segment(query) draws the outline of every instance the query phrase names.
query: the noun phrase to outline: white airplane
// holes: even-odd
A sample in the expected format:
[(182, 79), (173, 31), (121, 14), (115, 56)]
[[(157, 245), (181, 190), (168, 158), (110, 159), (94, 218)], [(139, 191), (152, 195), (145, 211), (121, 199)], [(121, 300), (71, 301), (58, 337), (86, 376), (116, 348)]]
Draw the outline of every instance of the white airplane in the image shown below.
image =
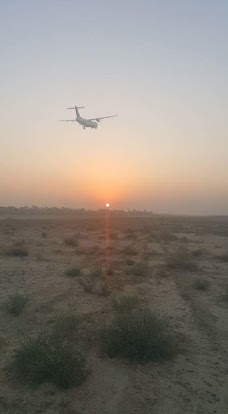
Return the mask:
[(79, 112), (78, 109), (83, 108), (85, 107), (79, 107), (75, 106), (71, 108), (66, 108), (70, 110), (72, 109), (76, 111), (76, 117), (75, 119), (67, 120), (60, 120), (63, 122), (77, 122), (84, 127), (83, 128), (83, 129), (88, 128), (93, 128), (97, 129), (98, 125), (98, 122), (100, 122), (100, 120), (107, 118), (115, 117), (118, 115), (113, 115), (101, 117), (92, 118), (90, 119), (86, 119), (81, 117)]

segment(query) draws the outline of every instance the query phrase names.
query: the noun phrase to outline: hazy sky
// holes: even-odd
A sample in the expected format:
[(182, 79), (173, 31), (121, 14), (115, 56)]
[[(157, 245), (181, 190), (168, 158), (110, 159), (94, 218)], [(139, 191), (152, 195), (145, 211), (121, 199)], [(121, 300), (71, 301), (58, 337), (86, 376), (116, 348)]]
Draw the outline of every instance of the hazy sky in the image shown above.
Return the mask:
[[(0, 1), (0, 78), (1, 82), (0, 119), (0, 205), (51, 205), (75, 207), (101, 208), (107, 200), (116, 208), (144, 208), (158, 212), (201, 214), (228, 214), (228, 45), (228, 0), (222, 0), (72, 0), (38, 1), (12, 0), (8, 2)], [(76, 104), (86, 106), (82, 113), (86, 118), (118, 113), (119, 117), (103, 121), (96, 130), (83, 130), (78, 124), (57, 122), (75, 116), (65, 108)]]

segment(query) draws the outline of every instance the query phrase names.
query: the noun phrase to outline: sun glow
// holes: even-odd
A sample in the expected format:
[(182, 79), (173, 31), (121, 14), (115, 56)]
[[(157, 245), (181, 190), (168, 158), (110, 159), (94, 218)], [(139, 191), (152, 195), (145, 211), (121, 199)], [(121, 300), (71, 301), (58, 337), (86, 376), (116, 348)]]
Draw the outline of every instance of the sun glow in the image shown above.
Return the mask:
[(110, 204), (108, 203), (106, 203), (106, 207), (109, 208), (110, 206)]

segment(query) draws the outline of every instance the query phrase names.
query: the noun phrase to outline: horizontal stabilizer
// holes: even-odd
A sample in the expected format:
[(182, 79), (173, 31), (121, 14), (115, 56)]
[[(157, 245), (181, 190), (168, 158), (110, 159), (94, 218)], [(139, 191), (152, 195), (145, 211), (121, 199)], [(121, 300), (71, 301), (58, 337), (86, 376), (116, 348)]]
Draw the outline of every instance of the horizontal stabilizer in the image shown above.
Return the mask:
[(72, 110), (70, 109), (75, 110), (77, 107), (77, 109), (81, 109), (86, 107), (80, 107), (74, 106), (76, 107), (70, 107), (66, 109), (69, 109)]

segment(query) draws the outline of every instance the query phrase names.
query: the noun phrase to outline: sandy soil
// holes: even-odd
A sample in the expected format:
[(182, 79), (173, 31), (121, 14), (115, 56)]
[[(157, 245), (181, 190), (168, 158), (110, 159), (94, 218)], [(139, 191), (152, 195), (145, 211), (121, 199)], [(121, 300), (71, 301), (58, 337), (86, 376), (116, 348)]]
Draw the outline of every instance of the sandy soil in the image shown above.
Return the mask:
[[(224, 297), (228, 284), (228, 262), (221, 256), (228, 251), (228, 218), (174, 218), (155, 216), (151, 218), (111, 218), (111, 265), (110, 292), (122, 291), (138, 294), (142, 303), (152, 308), (161, 310), (168, 315), (175, 329), (186, 338), (183, 345), (184, 350), (173, 361), (153, 362), (142, 365), (117, 358), (109, 359), (101, 355), (95, 334), (104, 320), (108, 320), (112, 317), (111, 295), (103, 296), (99, 284), (93, 293), (85, 292), (77, 277), (73, 278), (67, 277), (65, 273), (69, 267), (77, 265), (85, 271), (98, 264), (105, 265), (105, 218), (68, 218), (40, 217), (0, 218), (0, 303), (1, 307), (0, 334), (0, 412), (4, 414), (133, 414), (137, 413), (176, 414), (223, 414), (228, 413), (228, 298)], [(34, 390), (15, 381), (10, 370), (12, 356), (21, 343), (62, 310), (72, 310), (79, 314), (87, 316), (84, 328), (87, 354), (92, 372), (87, 381), (79, 387), (63, 391), (50, 384), (44, 384)], [(165, 267), (167, 256), (183, 245), (193, 254), (199, 270), (190, 271)], [(21, 315), (14, 317), (5, 311), (4, 304), (8, 296), (16, 291), (28, 295), (29, 301)], [(5, 256), (4, 248), (24, 241), (30, 253), (24, 258)], [(148, 274), (140, 277), (131, 274), (131, 268), (126, 262), (127, 258), (148, 263), (149, 269)], [(193, 282), (197, 276), (210, 281), (209, 288), (205, 290), (195, 290)], [(79, 242), (78, 248), (64, 245), (64, 239), (75, 234)], [(131, 246), (132, 251), (125, 248)]]

